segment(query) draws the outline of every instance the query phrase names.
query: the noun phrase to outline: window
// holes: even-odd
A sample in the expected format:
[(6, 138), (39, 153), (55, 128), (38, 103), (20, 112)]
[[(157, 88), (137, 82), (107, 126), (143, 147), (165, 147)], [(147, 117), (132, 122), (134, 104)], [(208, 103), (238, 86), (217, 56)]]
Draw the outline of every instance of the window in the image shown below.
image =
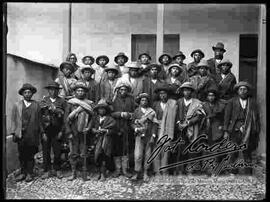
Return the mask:
[[(152, 62), (156, 62), (156, 35), (154, 34), (132, 34), (131, 37), (131, 44), (132, 48), (131, 59), (132, 61), (136, 61), (138, 58), (139, 54), (145, 52), (149, 53), (152, 59)], [(164, 52), (170, 54), (172, 57), (179, 49), (179, 34), (165, 34), (164, 37)]]

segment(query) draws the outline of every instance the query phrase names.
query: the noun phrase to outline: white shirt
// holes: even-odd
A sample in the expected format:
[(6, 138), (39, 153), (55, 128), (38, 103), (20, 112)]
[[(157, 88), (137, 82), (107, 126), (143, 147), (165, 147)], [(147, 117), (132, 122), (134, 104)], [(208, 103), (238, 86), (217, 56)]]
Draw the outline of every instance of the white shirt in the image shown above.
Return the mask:
[(223, 79), (227, 76), (225, 74), (221, 74), (222, 79)]
[(216, 59), (216, 62), (219, 63), (221, 62), (221, 59)]
[(56, 100), (56, 98), (52, 98), (50, 97), (51, 102), (55, 102)]
[(110, 85), (113, 86), (114, 81), (108, 80)]
[(157, 81), (157, 79), (152, 79), (151, 81), (155, 84)]
[(144, 69), (149, 65), (142, 64), (141, 63), (141, 67)]
[(161, 102), (160, 105), (162, 110), (164, 111), (167, 103), (165, 103)]
[(25, 100), (23, 100), (25, 105), (26, 105), (26, 108), (28, 108), (31, 104), (32, 103)]
[(131, 77), (130, 78), (130, 83), (133, 84), (136, 82), (136, 79)]
[[(107, 117), (105, 116), (101, 117), (100, 118), (99, 123), (103, 123), (101, 122)], [(101, 126), (99, 126), (99, 129), (101, 129)]]
[(187, 106), (192, 103), (192, 99), (186, 100), (184, 97), (184, 102), (185, 106)]
[(141, 107), (141, 110), (144, 114), (146, 112), (146, 108)]
[(244, 100), (240, 98), (240, 103), (242, 108), (245, 109), (247, 105), (247, 100), (248, 99)]
[(174, 83), (175, 83), (176, 79), (176, 78), (171, 77), (171, 82)]

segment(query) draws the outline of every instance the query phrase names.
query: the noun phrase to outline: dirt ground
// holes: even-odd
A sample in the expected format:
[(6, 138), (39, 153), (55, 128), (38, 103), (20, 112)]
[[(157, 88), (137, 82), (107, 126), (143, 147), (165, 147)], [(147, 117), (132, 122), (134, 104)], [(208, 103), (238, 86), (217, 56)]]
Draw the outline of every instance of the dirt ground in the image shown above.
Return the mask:
[(157, 177), (152, 177), (148, 183), (141, 180), (135, 182), (122, 176), (115, 178), (110, 177), (104, 182), (94, 180), (95, 174), (92, 176), (91, 180), (85, 182), (80, 177), (71, 182), (65, 178), (71, 173), (69, 172), (64, 173), (65, 177), (61, 180), (53, 177), (43, 180), (38, 176), (36, 176), (34, 181), (28, 183), (24, 182), (15, 182), (13, 174), (9, 175), (6, 182), (6, 199), (94, 199), (137, 199), (142, 200), (153, 199), (157, 200), (184, 199), (196, 200), (196, 199), (219, 200), (260, 200), (265, 198), (265, 192), (266, 188), (265, 183), (265, 173), (263, 170), (257, 169), (254, 176), (245, 176), (241, 175), (235, 176), (220, 176), (216, 177), (198, 176), (185, 176), (181, 175), (177, 176)]

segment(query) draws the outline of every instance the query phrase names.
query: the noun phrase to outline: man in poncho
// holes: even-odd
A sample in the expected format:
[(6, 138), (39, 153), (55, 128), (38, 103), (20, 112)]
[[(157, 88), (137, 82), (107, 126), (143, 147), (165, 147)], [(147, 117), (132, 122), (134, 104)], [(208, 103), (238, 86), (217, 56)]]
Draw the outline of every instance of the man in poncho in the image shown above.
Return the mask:
[(75, 85), (73, 89), (75, 92), (75, 97), (68, 100), (67, 105), (65, 112), (65, 117), (66, 125), (65, 123), (66, 128), (65, 132), (68, 137), (70, 141), (71, 146), (70, 161), (72, 172), (72, 174), (68, 180), (72, 180), (77, 177), (76, 170), (76, 166), (78, 162), (80, 155), (83, 159), (86, 154), (86, 148), (84, 139), (84, 135), (89, 134), (93, 112), (93, 102), (85, 98), (88, 90), (84, 83), (78, 81)]

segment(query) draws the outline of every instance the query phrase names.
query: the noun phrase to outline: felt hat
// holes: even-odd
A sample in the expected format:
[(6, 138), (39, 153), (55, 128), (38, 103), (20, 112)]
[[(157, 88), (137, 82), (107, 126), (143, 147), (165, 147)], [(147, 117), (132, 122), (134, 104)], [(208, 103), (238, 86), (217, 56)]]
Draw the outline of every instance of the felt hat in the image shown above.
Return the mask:
[(81, 69), (81, 73), (84, 73), (85, 70), (90, 70), (90, 71), (93, 75), (95, 72), (95, 70), (90, 66), (82, 66)]
[(114, 65), (111, 66), (104, 69), (106, 70), (103, 71), (107, 72), (110, 71), (110, 70), (115, 72), (117, 76), (119, 73), (119, 69)]
[(145, 93), (141, 93), (135, 98), (135, 102), (138, 103), (140, 102), (141, 98), (147, 98), (149, 103), (150, 99), (150, 98), (149, 94)]
[(160, 85), (162, 86), (157, 87), (154, 91), (154, 93), (159, 93), (161, 91), (166, 91), (167, 93), (171, 93), (172, 91), (171, 87), (169, 86), (171, 85), (165, 84)]
[(18, 93), (21, 95), (23, 95), (23, 91), (25, 90), (29, 90), (32, 91), (33, 94), (37, 92), (37, 89), (32, 85), (28, 83), (27, 83), (23, 84), (23, 86), (19, 89)]
[(181, 89), (187, 88), (192, 90), (195, 91), (195, 89), (191, 82), (185, 82), (180, 86), (180, 90)]
[(169, 64), (168, 71), (171, 72), (171, 68), (173, 67), (177, 67), (179, 69), (180, 73), (184, 71), (183, 70), (182, 67), (178, 64), (176, 63), (174, 63), (170, 65)]
[(54, 81), (50, 82), (47, 86), (43, 87), (47, 89), (53, 88), (56, 89), (61, 89), (60, 85), (56, 82)]
[(96, 59), (96, 64), (100, 65), (99, 64), (99, 60), (102, 58), (104, 58), (106, 62), (105, 65), (109, 63), (109, 58), (105, 55), (100, 55), (102, 56), (98, 56)]
[(205, 69), (209, 69), (209, 65), (207, 61), (205, 60), (201, 60), (196, 67), (198, 69), (203, 66), (207, 68)]
[(235, 83), (234, 90), (237, 91), (239, 87), (243, 86), (247, 87), (249, 91), (253, 88), (252, 87), (247, 81), (242, 81), (238, 82), (236, 85)]
[(85, 62), (83, 61), (87, 58), (90, 58), (91, 62), (90, 66), (91, 65), (94, 64), (95, 60), (94, 57), (90, 56), (84, 56), (82, 59), (83, 64)]
[(114, 60), (116, 64), (117, 62), (117, 58), (119, 57), (123, 57), (125, 61), (125, 64), (127, 62), (129, 58), (124, 54), (126, 53), (120, 52), (116, 55), (118, 56), (115, 56)]
[(145, 53), (141, 53), (138, 57), (139, 61), (142, 55), (146, 55), (149, 59), (150, 61), (151, 59), (151, 57), (148, 53), (144, 52)]
[(172, 59), (175, 60), (176, 58), (180, 56), (183, 57), (183, 61), (186, 57), (182, 51), (179, 51), (175, 54), (177, 55), (174, 55)]
[(72, 89), (75, 90), (79, 88), (83, 88), (86, 92), (89, 90), (86, 85), (86, 84), (81, 81), (77, 81), (73, 87)]
[(191, 57), (193, 57), (193, 54), (196, 53), (200, 53), (202, 56), (203, 59), (205, 55), (204, 54), (202, 50), (200, 49), (195, 49), (197, 50), (193, 50), (191, 54)]
[(220, 67), (224, 64), (229, 64), (230, 69), (231, 68), (233, 64), (229, 61), (231, 60), (225, 59), (223, 58), (221, 62), (217, 65), (218, 68), (222, 68)]
[(109, 113), (113, 110), (112, 109), (105, 99), (101, 99), (93, 109), (95, 111), (96, 111), (100, 108), (105, 108), (107, 112), (108, 113)]
[(75, 68), (73, 64), (73, 63), (66, 61), (64, 63), (63, 61), (60, 65), (60, 71), (62, 71), (65, 66), (66, 68), (67, 66), (68, 70), (69, 68), (72, 73), (75, 72)]
[(130, 62), (130, 63), (126, 65), (129, 69), (140, 69), (140, 68), (137, 62)]
[(170, 62), (171, 64), (172, 58), (169, 54), (165, 53), (161, 55), (158, 60), (160, 64), (161, 62), (162, 64), (162, 60), (163, 56), (167, 56), (169, 60), (169, 64)]
[(216, 49), (219, 49), (223, 51), (223, 52), (227, 52), (226, 51), (224, 48), (224, 44), (221, 42), (219, 42), (215, 45), (217, 46), (212, 46), (212, 48), (215, 52)]

